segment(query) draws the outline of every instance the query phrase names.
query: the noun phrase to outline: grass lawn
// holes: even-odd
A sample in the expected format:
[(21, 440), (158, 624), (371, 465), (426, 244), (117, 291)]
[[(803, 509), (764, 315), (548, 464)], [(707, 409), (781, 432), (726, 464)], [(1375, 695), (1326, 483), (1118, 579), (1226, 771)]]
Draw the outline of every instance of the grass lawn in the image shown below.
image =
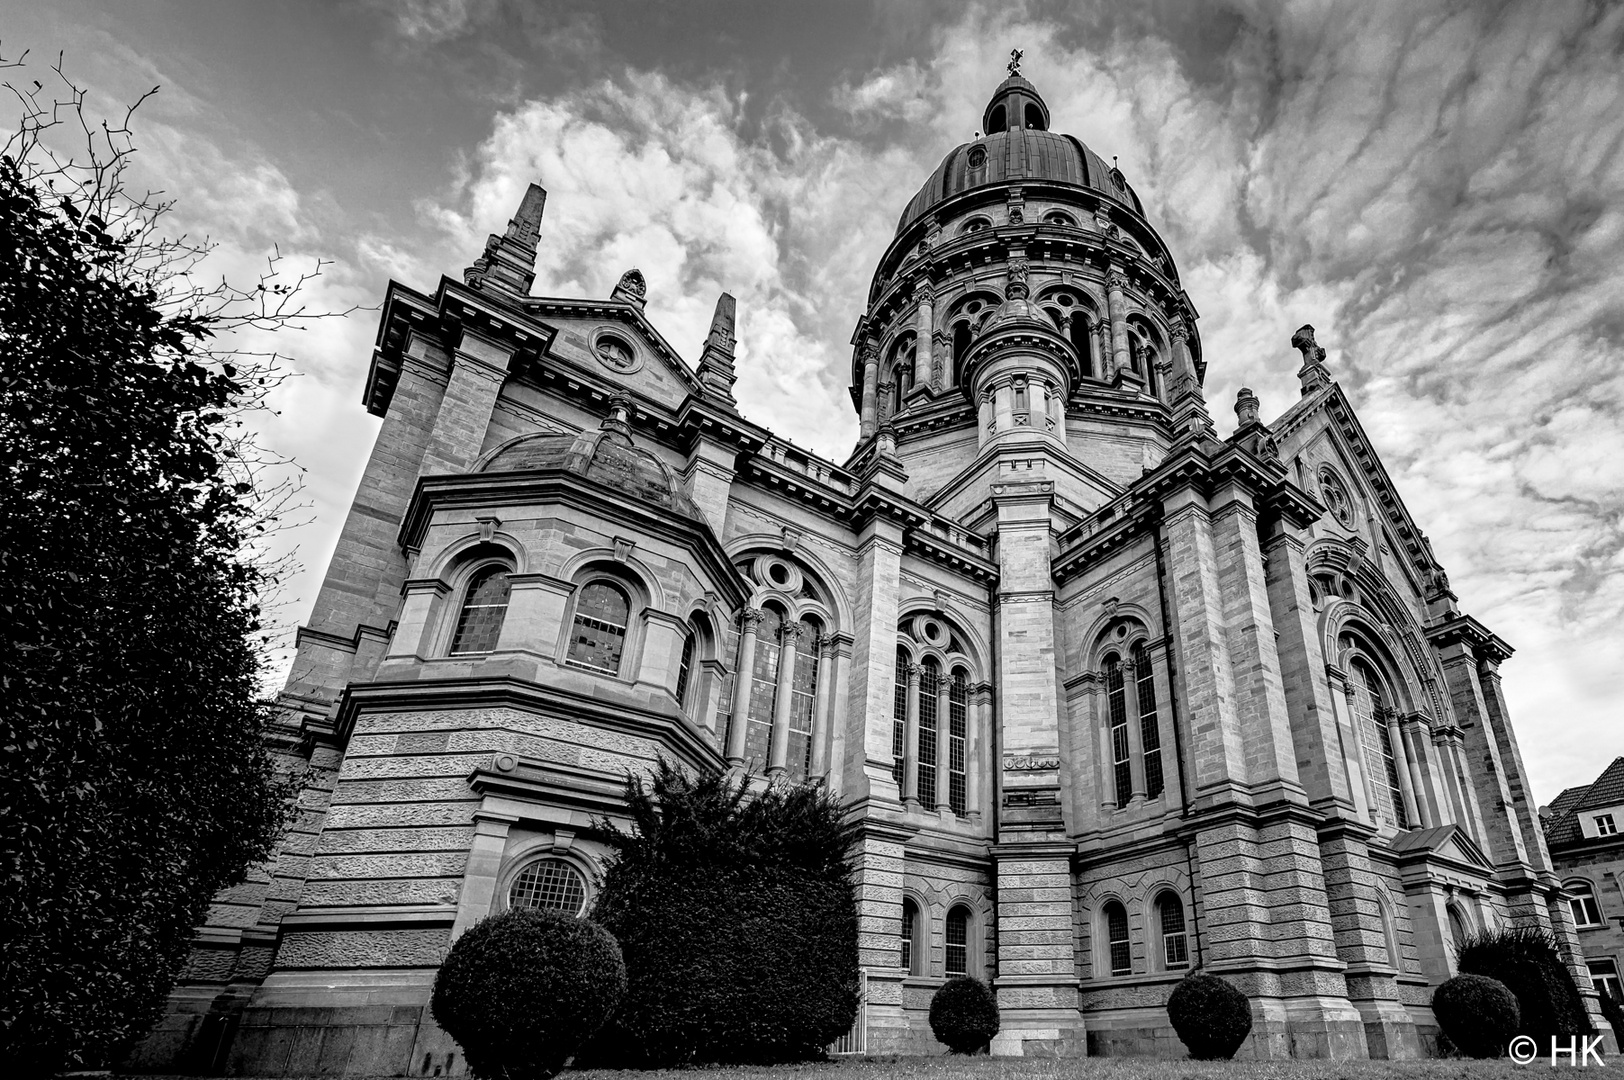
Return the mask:
[(1521, 1067), (1506, 1061), (1425, 1060), (1328, 1062), (1304, 1060), (1213, 1062), (1178, 1061), (1143, 1058), (1086, 1058), (1082, 1059), (905, 1057), (884, 1059), (845, 1060), (795, 1066), (714, 1068), (641, 1072), (567, 1070), (558, 1080), (1149, 1080), (1390, 1080), (1451, 1080), (1458, 1077), (1494, 1080), (1550, 1071), (1545, 1060)]

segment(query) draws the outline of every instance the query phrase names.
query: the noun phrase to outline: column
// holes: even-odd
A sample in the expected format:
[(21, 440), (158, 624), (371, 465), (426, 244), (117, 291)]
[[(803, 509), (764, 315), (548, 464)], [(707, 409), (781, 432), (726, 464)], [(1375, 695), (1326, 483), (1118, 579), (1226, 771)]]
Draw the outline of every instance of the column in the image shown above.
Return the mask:
[(1404, 748), (1406, 752), (1420, 820), (1425, 827), (1434, 827), (1442, 822), (1441, 801), (1438, 797), (1436, 770), (1429, 767), (1425, 744), (1419, 733), (1429, 726), (1425, 717), (1422, 713), (1410, 713), (1397, 718)]
[(918, 305), (916, 316), (915, 365), (914, 388), (935, 387), (932, 376), (933, 344), (933, 309), (934, 293), (928, 281), (922, 281), (917, 287), (915, 293)]
[(909, 664), (906, 671), (907, 685), (904, 737), (904, 753), (905, 757), (902, 795), (904, 803), (909, 809), (918, 809), (921, 801), (918, 789), (919, 709), (920, 667), (914, 664)]
[(994, 746), (990, 724), (991, 708), (991, 689), (989, 683), (982, 683), (973, 690), (971, 713), (971, 725), (967, 742), (966, 779), (966, 803), (968, 816), (972, 823), (980, 823), (984, 806), (990, 806), (990, 793), (983, 791), (985, 773), (984, 762), (990, 759)]
[(877, 426), (878, 365), (879, 360), (877, 345), (871, 340), (867, 340), (862, 345), (859, 352), (862, 370), (862, 386), (860, 428), (860, 438), (866, 440), (874, 436)]
[(944, 331), (938, 330), (933, 333), (931, 341), (933, 383), (938, 390), (946, 390), (957, 386), (950, 339)]
[(513, 350), (508, 346), (487, 340), (465, 330), (456, 349), (447, 385), (424, 452), (420, 475), (465, 472), (479, 455), (500, 388), (505, 381)]
[[(951, 674), (945, 670), (938, 682), (937, 721), (937, 761), (936, 790), (933, 794), (935, 807), (939, 813), (951, 815), (950, 797), (951, 727), (949, 692), (952, 680)], [(969, 714), (966, 708), (966, 764), (969, 752), (968, 728)]]
[(419, 579), (406, 581), (403, 591), (404, 597), (393, 635), (384, 657), (385, 661), (397, 658), (418, 659), (430, 655), (434, 647), (434, 631), (442, 620), (444, 600), (450, 593), (450, 586), (438, 579)]
[(1382, 708), (1379, 720), (1385, 725), (1393, 751), (1403, 800), (1406, 820), (1411, 823), (1410, 828), (1422, 827), (1423, 821), (1419, 808), (1411, 773), (1409, 755), (1397, 719), (1396, 712), (1390, 708)]
[(995, 421), (995, 406), (992, 393), (988, 391), (983, 391), (978, 402), (978, 448), (984, 446), (993, 432)]
[(834, 726), (832, 720), (834, 709), (835, 668), (839, 658), (838, 643), (833, 635), (825, 634), (819, 637), (816, 647), (819, 655), (819, 662), (812, 739), (812, 760), (809, 777), (822, 777), (828, 774), (829, 746), (830, 733)]
[(801, 623), (785, 621), (780, 630), (780, 655), (777, 686), (775, 692), (774, 720), (770, 740), (768, 777), (776, 777), (786, 772), (786, 765), (792, 703), (794, 673), (799, 651), (798, 645), (802, 632)]
[(557, 657), (559, 637), (564, 631), (563, 618), (575, 587), (573, 583), (538, 573), (509, 575), (510, 590), (509, 601), (497, 643), (498, 652), (523, 649), (551, 660)]
[(1012, 383), (1006, 380), (994, 388), (994, 395), (993, 399), (994, 407), (994, 430), (1000, 432), (1009, 430), (1013, 425), (1013, 390)]
[(1128, 338), (1126, 324), (1127, 306), (1124, 293), (1127, 283), (1126, 277), (1114, 264), (1107, 271), (1107, 295), (1110, 326), (1111, 355), (1110, 370), (1104, 374), (1107, 379), (1112, 381), (1119, 373), (1131, 370), (1128, 352)]
[(752, 675), (757, 639), (757, 628), (762, 614), (759, 609), (747, 608), (741, 613), (739, 659), (735, 677), (733, 709), (727, 734), (726, 755), (729, 765), (735, 767), (743, 766)]
[(843, 753), (830, 763), (843, 771), (841, 789), (848, 800), (871, 798), (900, 799), (892, 774), (891, 712), (894, 693), (897, 612), (903, 528), (888, 519), (876, 518), (865, 527), (859, 539), (853, 609), (855, 613), (851, 651), (848, 703), (844, 713)]
[(517, 818), (481, 810), (475, 814), (473, 839), (465, 867), (465, 874), (458, 896), (458, 906), (450, 937), (453, 942), (470, 927), (491, 913), (502, 858), (511, 826), (517, 822)]

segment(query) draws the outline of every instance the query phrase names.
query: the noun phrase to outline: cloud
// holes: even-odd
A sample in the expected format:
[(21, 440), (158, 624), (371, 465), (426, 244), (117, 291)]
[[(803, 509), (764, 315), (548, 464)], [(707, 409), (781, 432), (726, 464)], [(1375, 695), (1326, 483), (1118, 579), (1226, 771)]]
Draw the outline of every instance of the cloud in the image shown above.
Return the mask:
[(408, 42), (419, 45), (431, 45), (464, 36), (492, 17), (499, 6), (496, 0), (369, 0), (368, 5), (389, 18), (396, 33)]

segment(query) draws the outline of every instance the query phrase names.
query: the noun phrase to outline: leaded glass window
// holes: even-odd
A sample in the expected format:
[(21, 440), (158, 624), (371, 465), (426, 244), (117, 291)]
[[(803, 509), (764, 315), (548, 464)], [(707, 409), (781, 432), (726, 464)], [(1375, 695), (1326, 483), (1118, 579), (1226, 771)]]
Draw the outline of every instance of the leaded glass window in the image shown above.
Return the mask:
[(1153, 669), (1145, 642), (1140, 641), (1132, 648), (1132, 659), (1136, 681), (1142, 756), (1147, 796), (1154, 799), (1162, 793), (1164, 785), (1163, 770), (1160, 749), (1159, 725)]
[(676, 691), (676, 697), (679, 707), (687, 709), (687, 695), (690, 682), (697, 635), (690, 629), (685, 638), (680, 660)]
[(955, 907), (948, 912), (945, 927), (945, 972), (948, 977), (968, 975), (968, 943), (969, 913), (964, 907)]
[(630, 607), (627, 595), (620, 587), (604, 581), (593, 581), (581, 590), (574, 617), (567, 663), (610, 674), (619, 673), (626, 638)]
[(904, 898), (902, 908), (901, 951), (901, 968), (909, 974), (913, 974), (913, 941), (916, 930), (917, 914), (917, 907), (911, 899)]
[(514, 908), (539, 908), (557, 911), (576, 916), (580, 915), (585, 902), (585, 882), (580, 873), (566, 861), (559, 859), (542, 859), (523, 868), (514, 879), (509, 891), (509, 907)]
[(1109, 717), (1115, 798), (1118, 806), (1125, 806), (1131, 798), (1132, 788), (1125, 682), (1120, 657), (1113, 653), (1105, 659), (1105, 674)]
[(1379, 681), (1373, 671), (1361, 660), (1352, 664), (1349, 694), (1352, 714), (1364, 752), (1364, 758), (1375, 817), (1394, 828), (1403, 830), (1408, 826), (1395, 754), (1385, 715), (1386, 711)]
[(500, 566), (491, 566), (477, 572), (469, 583), (453, 637), (451, 655), (487, 654), (495, 649), (508, 604), (510, 587), (507, 569)]
[(949, 779), (949, 806), (955, 814), (963, 815), (967, 808), (967, 782), (966, 777), (968, 714), (968, 681), (964, 669), (954, 670), (949, 687), (949, 740), (948, 757)]
[(1131, 973), (1131, 949), (1127, 914), (1124, 907), (1116, 901), (1106, 903), (1104, 910), (1110, 969), (1111, 975), (1125, 975)]
[(918, 790), (916, 794), (921, 804), (928, 808), (936, 805), (937, 755), (938, 734), (937, 723), (939, 715), (938, 696), (940, 681), (940, 666), (934, 658), (927, 658), (921, 668), (918, 695), (918, 721), (919, 763), (917, 773)]
[(799, 624), (795, 636), (795, 660), (792, 679), (786, 771), (794, 779), (804, 779), (810, 774), (813, 729), (819, 668), (820, 635), (817, 622), (804, 618)]
[(1188, 945), (1185, 916), (1180, 898), (1172, 893), (1163, 893), (1158, 902), (1158, 908), (1165, 966), (1169, 969), (1177, 969), (1187, 967), (1189, 963)]
[(782, 651), (783, 618), (776, 608), (768, 606), (763, 608), (757, 628), (757, 638), (750, 687), (744, 757), (748, 768), (753, 769), (769, 762), (772, 726), (775, 714), (778, 674)]
[(905, 650), (899, 647), (896, 654), (893, 703), (893, 738), (892, 742), (893, 762), (892, 770), (894, 779), (900, 791), (905, 777), (906, 714), (907, 708), (909, 655)]

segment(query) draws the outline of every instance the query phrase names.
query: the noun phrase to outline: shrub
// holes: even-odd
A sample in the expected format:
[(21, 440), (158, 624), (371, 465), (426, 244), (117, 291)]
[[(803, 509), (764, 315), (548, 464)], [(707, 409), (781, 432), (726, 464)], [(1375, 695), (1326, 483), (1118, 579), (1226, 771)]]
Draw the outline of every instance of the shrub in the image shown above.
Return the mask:
[(542, 1080), (553, 1075), (605, 1022), (624, 995), (627, 979), (620, 949), (610, 934), (591, 922), (548, 910), (518, 909), (487, 918), (468, 930), (453, 944), (436, 978), (430, 1005), (435, 1021), (461, 1045), (471, 1071), (477, 1076), (507, 1080)]
[(1616, 1040), (1620, 1046), (1624, 1048), (1624, 1007), (1618, 999), (1603, 991), (1599, 994), (1601, 1010), (1613, 1031)]
[(1199, 1060), (1219, 1060), (1232, 1058), (1250, 1032), (1252, 1023), (1249, 1001), (1243, 993), (1224, 979), (1194, 971), (1180, 981), (1169, 997), (1167, 1008), (1169, 1019), (1192, 1057)]
[(1000, 1029), (999, 1013), (994, 995), (988, 986), (975, 978), (956, 977), (943, 984), (932, 997), (929, 1014), (931, 1028), (937, 1039), (955, 1053), (972, 1053), (986, 1046)]
[(606, 827), (616, 852), (592, 916), (619, 940), (629, 973), (629, 992), (620, 1010), (585, 1056), (596, 1064), (667, 1066), (701, 1062), (770, 1063), (816, 1058), (854, 1023), (857, 1006), (857, 917), (847, 857), (855, 833), (838, 803), (819, 786), (773, 787), (750, 797), (742, 783), (722, 777), (695, 779), (662, 762), (649, 784), (629, 780), (627, 795), (635, 830), (627, 834)]
[(1548, 1038), (1594, 1033), (1573, 978), (1548, 932), (1532, 927), (1483, 932), (1466, 939), (1458, 954), (1459, 972), (1484, 976), (1502, 981), (1517, 999), (1520, 1016), (1518, 1034), (1531, 1036), (1543, 1046)]
[(1519, 1030), (1520, 1012), (1516, 998), (1505, 984), (1496, 979), (1472, 974), (1460, 974), (1446, 981), (1433, 993), (1432, 1006), (1440, 1027), (1453, 1045), (1462, 1053), (1472, 1058), (1494, 1058), (1502, 1055)]

